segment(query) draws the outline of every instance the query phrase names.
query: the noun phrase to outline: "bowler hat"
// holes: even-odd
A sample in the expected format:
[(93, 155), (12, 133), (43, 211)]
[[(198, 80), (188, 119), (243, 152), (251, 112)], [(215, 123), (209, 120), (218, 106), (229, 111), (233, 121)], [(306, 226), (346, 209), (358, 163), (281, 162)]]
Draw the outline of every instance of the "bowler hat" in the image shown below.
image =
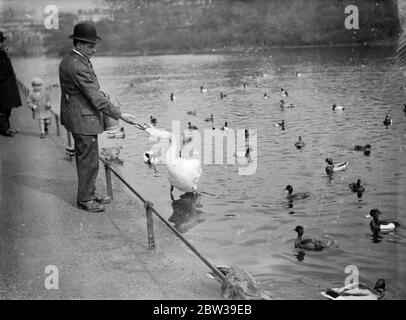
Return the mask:
[(34, 77), (31, 81), (32, 86), (42, 86), (43, 82), (43, 80), (42, 79), (38, 77)]
[(95, 43), (102, 40), (103, 39), (96, 35), (96, 27), (89, 23), (79, 23), (75, 25), (74, 29), (74, 33), (68, 37), (68, 38), (82, 41)]
[(0, 30), (0, 42), (2, 42), (6, 39), (7, 39), (3, 34), (2, 30), (1, 32)]

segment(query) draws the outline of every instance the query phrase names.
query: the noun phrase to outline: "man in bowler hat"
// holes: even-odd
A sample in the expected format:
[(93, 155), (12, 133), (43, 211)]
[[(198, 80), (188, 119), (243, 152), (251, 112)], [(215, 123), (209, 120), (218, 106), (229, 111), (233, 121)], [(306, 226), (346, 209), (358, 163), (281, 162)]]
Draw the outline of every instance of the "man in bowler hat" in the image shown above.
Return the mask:
[(96, 51), (96, 44), (102, 40), (97, 34), (95, 27), (89, 23), (80, 23), (74, 26), (74, 33), (68, 37), (73, 40), (73, 50), (63, 58), (59, 66), (59, 72), (61, 92), (61, 122), (67, 130), (71, 132), (75, 143), (75, 153), (78, 181), (77, 203), (79, 208), (92, 212), (97, 212), (105, 210), (103, 204), (109, 203), (112, 199), (97, 194), (95, 184), (99, 167), (98, 135), (104, 131), (103, 115), (107, 115), (116, 120), (120, 119), (131, 124), (136, 124), (134, 116), (127, 113), (123, 113), (105, 96), (101, 90), (90, 60)]
[(12, 108), (20, 107), (22, 105), (18, 87), (16, 79), (12, 65), (5, 46), (5, 40), (7, 39), (0, 30), (0, 134), (4, 136), (13, 137), (13, 132), (10, 127), (10, 123), (9, 120), (11, 113)]

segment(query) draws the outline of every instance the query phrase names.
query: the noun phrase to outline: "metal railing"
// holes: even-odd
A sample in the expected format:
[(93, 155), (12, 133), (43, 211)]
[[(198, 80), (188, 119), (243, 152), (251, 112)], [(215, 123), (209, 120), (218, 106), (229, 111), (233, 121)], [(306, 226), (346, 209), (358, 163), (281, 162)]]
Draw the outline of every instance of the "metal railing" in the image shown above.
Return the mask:
[[(188, 246), (190, 250), (200, 258), (223, 283), (225, 280), (225, 276), (217, 267), (212, 264), (190, 243), (181, 235), (181, 233), (162, 217), (153, 206), (153, 204), (145, 199), (103, 158), (99, 157), (105, 167), (106, 179), (107, 193), (113, 200), (113, 194), (111, 172), (144, 204), (147, 225), (148, 243), (149, 250), (152, 250), (156, 248), (154, 233), (153, 214), (171, 231), (184, 243)], [(67, 139), (68, 147), (66, 148), (70, 161), (74, 155), (73, 151), (71, 133), (67, 130)], [(25, 103), (30, 91), (21, 81), (17, 79), (18, 85), (25, 98), (24, 105)], [(51, 109), (51, 111), (55, 118), (57, 135), (60, 136), (60, 130), (59, 115)]]
[(224, 274), (220, 271), (205, 258), (202, 255), (190, 242), (182, 236), (182, 234), (157, 212), (152, 203), (144, 199), (114, 168), (113, 169), (110, 165), (105, 159), (99, 157), (105, 167), (106, 179), (107, 193), (112, 199), (113, 197), (112, 185), (111, 172), (144, 204), (147, 224), (148, 242), (149, 249), (151, 250), (155, 249), (155, 242), (153, 222), (153, 214), (171, 231), (184, 243), (188, 246), (191, 251), (199, 257), (213, 272), (223, 283), (225, 280)]

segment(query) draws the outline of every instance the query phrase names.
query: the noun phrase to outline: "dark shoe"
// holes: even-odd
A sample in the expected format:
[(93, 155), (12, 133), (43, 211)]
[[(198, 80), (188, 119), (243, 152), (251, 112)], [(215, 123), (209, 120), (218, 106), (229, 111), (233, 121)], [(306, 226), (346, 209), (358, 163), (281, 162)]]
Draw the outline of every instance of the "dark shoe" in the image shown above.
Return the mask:
[(3, 132), (0, 132), (1, 135), (11, 137), (13, 136), (13, 133), (10, 131), (5, 131), (7, 132), (1, 131)]
[(97, 212), (104, 211), (104, 206), (101, 204), (100, 204), (94, 200), (89, 200), (91, 201), (77, 201), (77, 203), (78, 207), (84, 210), (91, 212)]
[(43, 133), (41, 133), (40, 136), (41, 139), (45, 138), (45, 134)]
[(111, 202), (112, 200), (111, 196), (108, 196), (104, 197), (100, 195), (97, 195), (96, 193), (94, 200), (101, 204), (106, 204)]

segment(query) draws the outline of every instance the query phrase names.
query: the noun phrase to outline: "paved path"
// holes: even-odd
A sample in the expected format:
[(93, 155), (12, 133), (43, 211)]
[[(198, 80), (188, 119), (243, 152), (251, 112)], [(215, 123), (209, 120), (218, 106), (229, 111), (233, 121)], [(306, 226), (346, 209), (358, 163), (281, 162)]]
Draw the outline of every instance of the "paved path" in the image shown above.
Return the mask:
[[(11, 138), (0, 135), (0, 299), (220, 299), (220, 285), (204, 275), (210, 270), (163, 226), (155, 219), (155, 235), (157, 248), (151, 252), (147, 246), (146, 221), (142, 205), (125, 190), (123, 185), (113, 178), (114, 202), (107, 205), (104, 213), (89, 213), (77, 208), (75, 198), (77, 183), (74, 161), (68, 161), (65, 152), (65, 131), (61, 130), (62, 135), (58, 138), (55, 133), (55, 122), (53, 118), (50, 137), (39, 139), (39, 127), (26, 106), (13, 110), (11, 121), (13, 129), (19, 128), (20, 132)], [(45, 288), (46, 273), (45, 268), (50, 265), (56, 266), (59, 271), (59, 290), (49, 290)], [(99, 172), (98, 191), (105, 191), (104, 169)]]

